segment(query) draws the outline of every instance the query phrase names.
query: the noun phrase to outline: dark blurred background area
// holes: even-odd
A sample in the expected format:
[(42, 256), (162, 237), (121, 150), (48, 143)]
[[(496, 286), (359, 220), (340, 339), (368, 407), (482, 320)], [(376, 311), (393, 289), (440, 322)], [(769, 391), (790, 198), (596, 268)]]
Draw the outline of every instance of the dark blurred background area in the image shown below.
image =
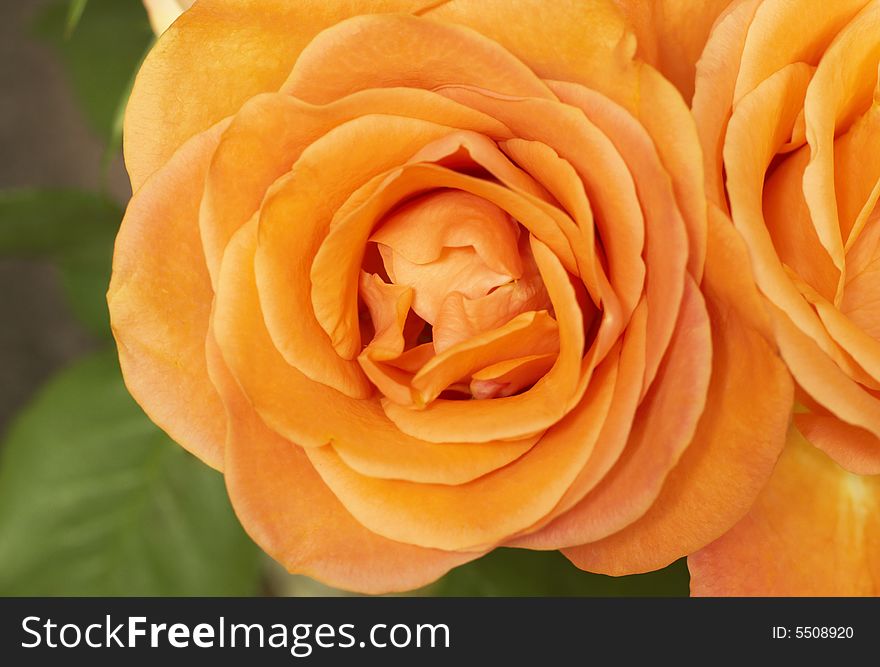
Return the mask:
[[(131, 193), (118, 149), (106, 160), (107, 143), (91, 125), (75, 99), (69, 76), (62, 64), (60, 54), (49, 38), (40, 38), (39, 28), (56, 0), (3, 0), (0, 4), (0, 164), (0, 188), (72, 188), (105, 192), (122, 205)], [(95, 346), (94, 338), (74, 317), (62, 293), (58, 269), (52, 262), (35, 258), (23, 259), (0, 256), (0, 312), (4, 324), (0, 328), (0, 433), (5, 431), (10, 419), (53, 372)]]

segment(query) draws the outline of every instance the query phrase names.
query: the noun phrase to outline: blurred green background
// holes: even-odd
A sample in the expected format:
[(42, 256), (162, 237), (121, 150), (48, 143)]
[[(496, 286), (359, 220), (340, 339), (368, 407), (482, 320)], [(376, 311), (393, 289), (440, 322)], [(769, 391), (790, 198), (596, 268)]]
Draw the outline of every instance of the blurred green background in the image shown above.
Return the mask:
[[(0, 3), (0, 83), (3, 89), (0, 116), (0, 382), (0, 595), (343, 595), (305, 577), (289, 575), (256, 548), (240, 528), (226, 498), (222, 477), (176, 446), (142, 414), (122, 385), (109, 328), (105, 301), (113, 239), (130, 193), (120, 156), (122, 115), (134, 72), (153, 39), (141, 0), (21, 0)], [(558, 554), (503, 549), (458, 569), (415, 595), (606, 596), (688, 595), (688, 572), (683, 560), (657, 573), (615, 579), (581, 572)]]

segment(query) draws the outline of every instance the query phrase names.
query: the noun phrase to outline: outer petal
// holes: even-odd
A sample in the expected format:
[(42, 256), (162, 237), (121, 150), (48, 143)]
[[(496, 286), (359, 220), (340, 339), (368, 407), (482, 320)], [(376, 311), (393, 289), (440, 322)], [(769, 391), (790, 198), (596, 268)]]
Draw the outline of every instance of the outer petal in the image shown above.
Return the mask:
[(746, 517), (729, 532), (688, 559), (692, 594), (701, 596), (878, 596), (880, 592), (880, 477), (862, 477), (846, 472), (808, 443), (792, 427), (787, 446), (768, 484)]
[[(667, 166), (693, 242), (690, 263), (691, 272), (697, 278), (701, 277), (705, 246), (705, 212), (704, 182), (700, 169), (701, 155), (692, 118), (683, 99), (673, 85), (651, 67), (633, 59), (637, 44), (624, 15), (612, 0), (563, 1), (549, 2), (545, 0), (455, 0), (441, 4), (424, 15), (461, 23), (502, 44), (544, 79), (580, 83), (605, 95), (626, 108), (637, 117), (655, 140), (662, 162)], [(701, 14), (692, 7), (691, 15)], [(546, 142), (561, 153), (560, 147)]]
[(730, 266), (747, 266), (746, 253), (731, 227), (716, 217), (711, 225), (709, 251), (704, 288), (713, 332), (713, 367), (707, 404), (693, 440), (676, 467), (670, 474), (656, 502), (642, 518), (621, 531), (599, 542), (562, 550), (581, 569), (617, 575), (656, 569), (700, 548), (720, 536), (744, 516), (769, 477), (785, 440), (793, 394), (792, 380), (761, 331), (740, 315), (742, 309), (757, 311), (751, 317), (760, 317), (760, 299), (749, 276), (728, 271)]
[(207, 374), (204, 349), (213, 294), (199, 236), (198, 213), (208, 165), (228, 122), (223, 122), (190, 140), (131, 200), (116, 241), (111, 282), (107, 296), (113, 330), (127, 387), (146, 413), (176, 441), (213, 467), (222, 468), (225, 421), (221, 404)]
[(225, 366), (212, 338), (208, 346), (211, 371), (228, 412), (230, 427), (226, 450), (226, 484), (235, 511), (250, 536), (268, 553), (292, 572), (306, 574), (333, 586), (368, 593), (380, 593), (408, 590), (430, 583), (453, 567), (478, 557), (481, 553), (451, 553), (394, 542), (370, 532), (350, 515), (314, 471), (302, 449), (270, 430), (258, 417)]
[(147, 177), (170, 158), (174, 151), (190, 137), (236, 111), (249, 98), (259, 93), (277, 90), (287, 77), (299, 53), (318, 32), (344, 19), (357, 14), (397, 11), (415, 11), (424, 6), (434, 4), (428, 0), (351, 0), (347, 2), (328, 2), (321, 0), (201, 0), (169, 28), (148, 55), (139, 72), (126, 110), (124, 154), (133, 189), (138, 190)]

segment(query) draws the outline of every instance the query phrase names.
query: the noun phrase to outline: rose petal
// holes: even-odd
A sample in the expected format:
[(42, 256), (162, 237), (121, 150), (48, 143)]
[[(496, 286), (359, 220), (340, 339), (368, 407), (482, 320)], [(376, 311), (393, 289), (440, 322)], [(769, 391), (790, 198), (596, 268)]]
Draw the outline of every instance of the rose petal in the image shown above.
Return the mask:
[(841, 273), (820, 241), (812, 221), (803, 190), (803, 175), (810, 158), (810, 148), (805, 146), (785, 159), (773, 172), (765, 184), (764, 199), (764, 212), (767, 229), (782, 263), (791, 268), (818, 293), (833, 301), (837, 292)]
[(739, 102), (730, 121), (724, 150), (727, 185), (734, 225), (746, 241), (755, 278), (762, 291), (772, 303), (783, 310), (801, 330), (841, 367), (846, 367), (848, 362), (822, 325), (818, 317), (793, 284), (778, 258), (767, 229), (763, 214), (762, 190), (767, 167), (778, 149), (790, 135), (792, 124), (797, 116), (811, 76), (811, 66), (799, 63), (787, 67), (774, 74)]
[[(354, 397), (365, 398), (372, 390), (357, 362), (339, 355), (316, 318), (312, 306), (310, 275), (312, 261), (327, 232), (333, 212), (363, 182), (401, 163), (421, 145), (450, 131), (447, 127), (424, 121), (393, 116), (370, 115), (345, 123), (332, 130), (304, 151), (290, 173), (278, 181), (267, 194), (261, 209), (259, 226), (260, 240), (257, 251), (256, 268), (261, 303), (272, 339), (286, 360), (317, 382), (326, 384)], [(325, 168), (329, 164), (335, 165), (333, 170)]]
[(796, 4), (783, 0), (765, 0), (757, 10), (749, 27), (746, 42), (741, 56), (733, 103), (735, 104), (773, 74), (791, 64), (799, 62), (815, 65), (823, 58), (829, 44), (859, 10), (872, 0), (837, 0), (831, 3), (820, 0), (804, 0)]
[[(585, 408), (562, 419), (533, 447), (514, 463), (466, 484), (455, 486), (420, 484), (366, 477), (352, 472), (329, 447), (306, 450), (310, 459), (324, 480), (351, 513), (367, 527), (387, 537), (413, 544), (441, 546), (446, 549), (476, 549), (487, 546), (535, 522), (552, 509), (588, 457), (608, 410), (615, 383), (617, 358), (608, 357), (589, 387)], [(492, 399), (492, 403), (508, 399)]]
[(598, 260), (595, 235), (595, 222), (589, 201), (580, 178), (570, 163), (560, 157), (552, 148), (540, 142), (514, 138), (501, 143), (502, 150), (521, 167), (535, 178), (559, 203), (575, 222), (580, 233), (570, 231), (566, 234), (575, 256), (579, 275), (597, 306), (605, 296), (599, 291), (602, 285), (597, 274), (604, 271)]
[(626, 447), (617, 463), (595, 488), (565, 514), (543, 529), (539, 538), (545, 544), (552, 540), (555, 548), (582, 544), (602, 539), (632, 523), (645, 514), (660, 493), (665, 479), (691, 442), (706, 399), (711, 367), (712, 349), (708, 317), (698, 289), (690, 281), (668, 353), (661, 367), (656, 381), (638, 409)]
[(551, 368), (556, 358), (556, 353), (530, 355), (494, 364), (474, 373), (470, 385), (470, 390), (475, 398), (482, 399), (509, 396), (533, 384)]
[(710, 30), (718, 17), (732, 0), (710, 0), (694, 3), (689, 0), (661, 0), (648, 3), (641, 0), (616, 0), (633, 29), (638, 40), (638, 54), (647, 62), (654, 66), (677, 87), (686, 100), (690, 101), (693, 94), (696, 63), (709, 36)]
[[(636, 46), (634, 36), (629, 32), (624, 16), (611, 0), (594, 0), (587, 2), (548, 3), (544, 0), (455, 0), (451, 2), (437, 3), (437, 7), (421, 11), (422, 15), (468, 26), (500, 44), (524, 62), (540, 77), (547, 80), (563, 80), (581, 83), (611, 96), (619, 102), (624, 98), (633, 99), (637, 96), (636, 69), (632, 61)], [(589, 38), (585, 38), (584, 26), (589, 26)]]
[[(880, 21), (880, 5), (868, 2), (866, 7), (839, 32), (823, 55), (807, 91), (804, 108), (807, 136), (811, 149), (811, 159), (804, 172), (803, 189), (813, 224), (820, 240), (838, 269), (844, 270), (844, 242), (841, 235), (834, 185), (834, 139), (839, 126), (845, 126), (853, 120), (853, 114), (861, 112), (870, 101), (874, 88), (880, 55), (880, 42), (876, 38), (877, 26)], [(815, 17), (800, 15), (805, 23), (815, 21)]]
[(202, 254), (197, 222), (201, 194), (211, 157), (229, 121), (224, 121), (192, 139), (132, 197), (116, 240), (111, 281), (107, 297), (113, 331), (127, 388), (151, 419), (185, 448), (213, 467), (220, 469), (223, 464), (224, 419), (222, 406), (207, 374), (204, 347), (213, 296), (210, 279)]
[(581, 569), (615, 575), (648, 571), (662, 567), (718, 538), (745, 515), (770, 476), (784, 442), (792, 401), (793, 388), (790, 376), (762, 332), (738, 313), (743, 303), (753, 303), (760, 298), (747, 273), (729, 271), (729, 267), (748, 265), (740, 243), (727, 237), (733, 232), (716, 221), (710, 227), (710, 237), (703, 290), (712, 328), (713, 364), (707, 402), (694, 438), (664, 484), (659, 496), (645, 515), (626, 528), (600, 541), (562, 551)]
[[(444, 450), (446, 443), (427, 443), (401, 433), (385, 416), (376, 399), (354, 399), (308, 378), (284, 361), (272, 344), (262, 319), (253, 266), (257, 242), (257, 220), (252, 220), (235, 234), (223, 261), (213, 317), (214, 334), (224, 361), (262, 421), (283, 439), (303, 447), (320, 447), (331, 443), (334, 449), (345, 452), (351, 460), (363, 460), (365, 443), (373, 449), (369, 463), (373, 471), (386, 470), (383, 474), (392, 475), (392, 467), (400, 456), (394, 477), (432, 475), (434, 479), (455, 480), (468, 478), (494, 464), (499, 465), (532, 445), (536, 439), (523, 439), (517, 442), (463, 443), (449, 451)], [(405, 456), (399, 453), (406, 448), (416, 450)], [(428, 472), (431, 465), (427, 458), (434, 458), (434, 471)]]
[[(514, 99), (499, 97), (481, 90), (458, 86), (448, 86), (438, 92), (500, 120), (520, 138), (545, 143), (573, 166), (582, 180), (589, 200), (593, 203), (596, 222), (607, 257), (610, 281), (627, 317), (638, 302), (644, 282), (644, 263), (641, 257), (644, 240), (644, 222), (632, 178), (625, 163), (610, 140), (581, 111), (570, 106), (536, 98)], [(541, 118), (543, 122), (535, 123), (534, 118)]]
[(577, 402), (577, 387), (581, 374), (580, 363), (584, 353), (584, 335), (582, 315), (568, 276), (557, 259), (544, 244), (533, 238), (531, 246), (555, 310), (559, 327), (560, 353), (554, 366), (534, 387), (519, 395), (479, 402), (439, 399), (419, 411), (383, 400), (383, 408), (390, 419), (404, 432), (416, 437), (433, 442), (461, 442), (475, 440), (502, 440), (524, 438), (544, 430), (562, 418), (570, 408), (569, 401)]
[(704, 169), (707, 187), (706, 194), (712, 204), (727, 212), (728, 208), (723, 179), (723, 151), (725, 134), (733, 105), (733, 94), (748, 31), (757, 9), (764, 0), (734, 0), (718, 20), (697, 64), (695, 90), (692, 103), (693, 114), (696, 119), (700, 143), (703, 148)]
[(148, 176), (168, 160), (177, 148), (189, 138), (238, 110), (245, 101), (260, 93), (277, 90), (288, 75), (302, 49), (320, 31), (352, 15), (388, 11), (416, 11), (434, 3), (430, 0), (369, 0), (340, 3), (306, 0), (292, 4), (286, 0), (205, 0), (190, 9), (164, 33), (141, 65), (126, 109), (124, 153), (133, 191), (137, 191)]
[(861, 329), (850, 319), (825, 298), (803, 282), (796, 276), (792, 276), (792, 281), (801, 291), (807, 301), (812, 304), (828, 332), (852, 360), (851, 367), (846, 369), (851, 377), (872, 389), (880, 389), (880, 385), (875, 378), (880, 378), (880, 342)]
[(878, 271), (880, 271), (880, 207), (867, 225), (847, 255), (847, 279), (839, 309), (862, 330), (876, 340), (880, 340), (880, 314), (878, 296)]
[(574, 228), (574, 223), (558, 209), (531, 195), (484, 179), (453, 171), (435, 164), (413, 162), (376, 178), (352, 196), (355, 205), (340, 210), (335, 217), (328, 233), (316, 255), (310, 276), (312, 283), (312, 303), (325, 331), (332, 332), (331, 340), (342, 357), (354, 356), (360, 349), (356, 283), (349, 277), (356, 274), (363, 260), (366, 245), (375, 227), (394, 206), (409, 197), (440, 188), (460, 190), (486, 200), (504, 211), (540, 240), (550, 246), (567, 270), (576, 271), (576, 262), (564, 230)]
[(880, 475), (880, 438), (863, 429), (847, 424), (832, 416), (824, 414), (805, 414), (795, 414), (794, 420), (798, 429), (809, 442), (822, 450), (846, 470), (859, 475)]
[[(450, 291), (460, 292), (469, 298), (478, 298), (487, 294), (493, 289), (509, 283), (513, 279), (512, 275), (494, 272), (486, 265), (472, 248), (446, 248), (440, 255), (437, 260), (423, 265), (415, 264), (392, 252), (383, 252), (386, 269), (390, 278), (396, 283), (408, 285), (414, 289), (414, 311), (425, 321), (431, 323), (435, 322), (441, 305)], [(380, 250), (386, 249), (380, 245)]]
[(448, 190), (429, 194), (405, 204), (388, 216), (369, 240), (386, 246), (410, 262), (417, 264), (428, 264), (438, 259), (444, 248), (473, 248), (487, 267), (498, 273), (504, 273), (517, 278), (523, 273), (517, 246), (517, 225), (499, 208), (486, 200), (463, 192)]
[(691, 576), (691, 594), (700, 596), (880, 596), (880, 558), (880, 516), (876, 511), (880, 498), (880, 478), (859, 476), (848, 473), (806, 442), (792, 428), (787, 446), (768, 484), (746, 517), (726, 534), (688, 559)]
[(439, 354), (452, 346), (481, 333), (501, 326), (520, 313), (537, 310), (549, 310), (552, 305), (529, 247), (528, 240), (524, 234), (519, 241), (527, 251), (524, 263), (524, 274), (520, 279), (497, 288), (487, 295), (476, 299), (468, 299), (460, 292), (451, 292), (442, 303), (432, 329), (434, 350)]
[[(579, 528), (577, 521), (555, 520), (574, 506), (602, 480), (619, 458), (628, 440), (641, 392), (640, 380), (644, 375), (644, 352), (647, 314), (644, 299), (636, 309), (623, 337), (617, 380), (609, 413), (587, 461), (554, 509), (539, 521), (505, 543), (509, 546), (538, 549), (555, 549), (578, 542), (566, 536), (567, 530)], [(588, 409), (583, 401), (573, 408), (572, 412)]]
[[(880, 145), (880, 73), (878, 79), (874, 103), (844, 134), (835, 139), (834, 152), (835, 187), (841, 231), (847, 252), (854, 245), (869, 216), (862, 213), (866, 207), (868, 215), (873, 210), (880, 195), (880, 151), (865, 150), (865, 147)], [(861, 217), (862, 226), (856, 225)]]
[(788, 316), (780, 310), (775, 310), (773, 320), (780, 350), (792, 374), (799, 384), (814, 400), (844, 421), (867, 430), (880, 437), (880, 400), (850, 378), (844, 371), (819, 349), (815, 342), (796, 327)]
[(563, 101), (581, 108), (594, 123), (610, 138), (630, 169), (641, 204), (646, 226), (645, 233), (646, 288), (648, 313), (647, 353), (644, 386), (646, 390), (653, 380), (671, 338), (685, 286), (684, 280), (688, 258), (688, 238), (682, 217), (678, 209), (669, 176), (665, 172), (650, 137), (628, 112), (598, 94), (573, 84), (554, 83), (551, 87)]
[[(479, 557), (480, 553), (452, 553), (422, 548), (389, 540), (369, 531), (350, 515), (316, 473), (301, 448), (282, 438), (261, 421), (226, 368), (213, 341), (209, 339), (209, 355), (212, 377), (222, 395), (230, 423), (225, 456), (225, 480), (233, 507), (244, 528), (258, 545), (291, 572), (309, 575), (331, 586), (368, 593), (381, 593), (407, 590), (428, 584), (455, 566)], [(232, 253), (240, 251), (233, 242)]]
[(531, 352), (537, 354), (554, 353), (559, 350), (558, 327), (555, 320), (545, 311), (530, 311), (517, 316), (498, 328), (481, 334), (453, 346), (431, 359), (415, 376), (412, 384), (422, 406), (433, 400), (447, 387), (457, 381), (468, 378), (475, 372), (506, 360), (521, 357)]
[(375, 89), (359, 92), (326, 105), (312, 105), (287, 95), (273, 93), (259, 94), (244, 104), (225, 133), (212, 160), (206, 182), (200, 217), (200, 224), (207, 262), (214, 281), (226, 245), (234, 232), (249, 219), (259, 207), (269, 187), (291, 168), (306, 148), (335, 127), (364, 115), (377, 114), (392, 115), (431, 121), (441, 125), (470, 127), (489, 136), (500, 138), (510, 135), (503, 125), (486, 116), (431, 92), (413, 89)]
[[(303, 50), (282, 90), (304, 100), (317, 103), (328, 102), (359, 90), (378, 87), (411, 87), (431, 90), (448, 83), (474, 84), (504, 94), (553, 98), (546, 86), (531, 70), (496, 43), (479, 33), (461, 26), (413, 16), (388, 14), (377, 16), (354, 16), (322, 32)], [(466, 58), (449, 57), (455, 53), (467, 54)]]

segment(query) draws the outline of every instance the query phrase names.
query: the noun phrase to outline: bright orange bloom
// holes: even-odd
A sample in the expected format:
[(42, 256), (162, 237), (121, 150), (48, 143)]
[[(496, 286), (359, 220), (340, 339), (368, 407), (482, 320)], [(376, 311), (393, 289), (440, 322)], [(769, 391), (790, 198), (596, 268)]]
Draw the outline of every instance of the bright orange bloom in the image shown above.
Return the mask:
[[(877, 522), (880, 455), (880, 283), (876, 278), (880, 246), (880, 89), (877, 82), (880, 57), (880, 2), (865, 0), (814, 1), (740, 0), (731, 4), (715, 25), (698, 67), (693, 107), (705, 154), (708, 195), (715, 209), (729, 216), (747, 245), (752, 268), (767, 305), (779, 349), (798, 385), (799, 409), (788, 447), (767, 489), (742, 525), (690, 561), (695, 593), (880, 595), (880, 533)], [(800, 434), (825, 453), (808, 450)]]
[(697, 127), (679, 90), (639, 57), (627, 17), (612, 0), (558, 3), (537, 0), (367, 1), (201, 0), (166, 31), (142, 66), (125, 119), (125, 158), (135, 192), (117, 240), (109, 303), (126, 383), (149, 415), (183, 446), (225, 474), (234, 509), (255, 541), (288, 568), (344, 588), (374, 592), (415, 588), (499, 545), (561, 550), (581, 568), (617, 575), (656, 569), (709, 544), (742, 519), (769, 478), (783, 445), (792, 403), (792, 380), (774, 349), (771, 325), (750, 275), (745, 247), (722, 212), (708, 212)]

